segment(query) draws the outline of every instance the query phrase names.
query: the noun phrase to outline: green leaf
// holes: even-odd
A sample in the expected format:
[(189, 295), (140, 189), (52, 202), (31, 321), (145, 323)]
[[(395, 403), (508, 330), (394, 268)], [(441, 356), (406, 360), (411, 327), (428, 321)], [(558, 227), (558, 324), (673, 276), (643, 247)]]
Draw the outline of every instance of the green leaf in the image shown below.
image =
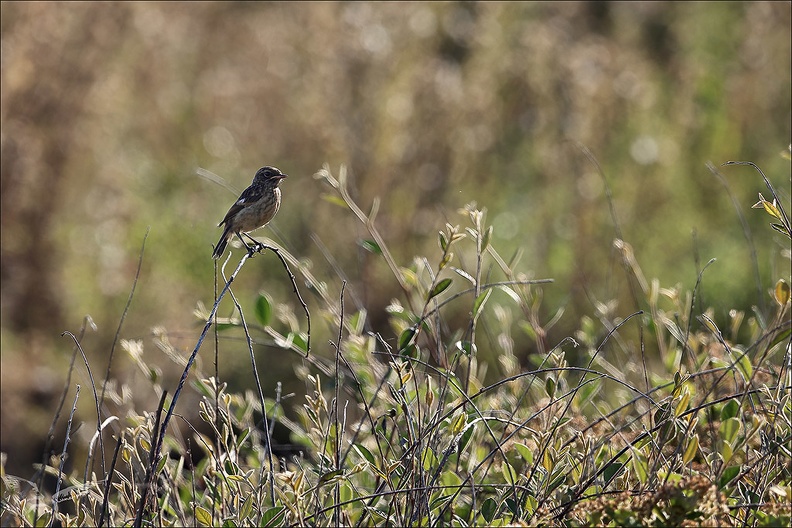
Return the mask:
[(339, 488), (340, 496), (341, 503), (349, 501), (355, 496), (354, 491), (347, 481), (344, 481)]
[(237, 439), (236, 444), (238, 449), (242, 446), (245, 441), (250, 434), (251, 431), (250, 428), (246, 428), (246, 429), (242, 431)]
[(785, 342), (789, 338), (792, 333), (792, 328), (787, 328), (786, 330), (782, 331), (778, 334), (776, 336), (770, 343), (771, 348), (781, 342)]
[(699, 438), (696, 433), (690, 440), (687, 445), (683, 454), (683, 463), (688, 464), (694, 459), (698, 451), (699, 447)]
[(546, 381), (545, 386), (545, 390), (546, 394), (552, 398), (553, 398), (555, 393), (556, 387), (556, 383), (552, 376), (549, 376)]
[(461, 453), (466, 447), (470, 440), (475, 429), (475, 422), (467, 425), (465, 430), (462, 435), (458, 447), (458, 451)]
[(418, 349), (415, 344), (409, 344), (404, 348), (399, 351), (399, 355), (402, 357), (409, 357), (414, 359), (418, 358), (419, 354)]
[(448, 241), (446, 236), (444, 232), (440, 231), (439, 234), (439, 242), (441, 249), (445, 252), (448, 246)]
[(723, 488), (740, 473), (740, 466), (731, 466), (724, 469), (723, 473), (719, 481), (719, 488)]
[(375, 459), (372, 453), (364, 446), (360, 444), (353, 444), (353, 449), (364, 459), (372, 465), (376, 465)]
[(240, 508), (240, 512), (239, 517), (242, 520), (247, 520), (251, 516), (253, 509), (253, 495), (251, 494), (244, 500)]
[(684, 391), (675, 406), (674, 411), (674, 415), (677, 419), (685, 412), (687, 411), (688, 406), (690, 399), (690, 395), (689, 391)]
[(481, 252), (485, 251), (488, 246), (490, 242), (493, 230), (493, 226), (489, 226), (485, 231), (482, 242), (481, 247)]
[(268, 326), (270, 322), (272, 314), (272, 303), (266, 294), (260, 294), (255, 305), (255, 314), (259, 323), (264, 326)]
[(469, 341), (457, 341), (455, 344), (456, 348), (463, 352), (467, 356), (471, 356), (472, 352), (477, 350), (474, 344)]
[(786, 229), (784, 225), (775, 223), (770, 223), (771, 227), (777, 231), (789, 237), (790, 235), (789, 231)]
[(752, 377), (753, 371), (753, 366), (750, 361), (747, 354), (743, 351), (735, 348), (733, 352), (740, 353), (736, 362), (736, 366), (744, 378), (744, 379), (748, 380)]
[(267, 509), (263, 514), (259, 526), (264, 527), (268, 527), (277, 526), (281, 524), (285, 515), (286, 507), (284, 506), (278, 506)]
[(349, 321), (352, 331), (353, 335), (361, 335), (364, 329), (367, 316), (367, 309), (361, 309), (350, 317)]
[(462, 480), (460, 476), (456, 473), (452, 471), (447, 471), (442, 473), (441, 481), (444, 486), (453, 487), (458, 487), (462, 485)]
[(533, 451), (529, 447), (524, 444), (519, 443), (515, 443), (514, 446), (520, 455), (525, 461), (529, 465), (533, 463)]
[(447, 252), (442, 259), (438, 267), (438, 270), (441, 270), (445, 268), (452, 259), (455, 253), (451, 252)]
[(209, 511), (204, 508), (200, 506), (196, 506), (195, 511), (195, 519), (201, 524), (205, 526), (212, 526), (212, 517)]
[(379, 245), (375, 241), (366, 239), (368, 240), (359, 240), (358, 245), (368, 252), (379, 255), (382, 255), (382, 251)]
[[(433, 512), (438, 510), (443, 507), (453, 498), (453, 494), (445, 494), (432, 499), (429, 505), (429, 509)], [(417, 525), (428, 525), (427, 519), (425, 518), (418, 521)]]
[(720, 420), (725, 421), (738, 415), (739, 408), (739, 404), (736, 400), (732, 399), (725, 404), (721, 410), (720, 415)]
[(632, 461), (633, 467), (639, 480), (642, 484), (647, 482), (648, 476), (648, 464), (645, 456), (637, 452), (633, 452)]
[(588, 380), (578, 389), (577, 394), (578, 405), (584, 408), (591, 404), (595, 395), (599, 392), (602, 386), (602, 379), (594, 379)]
[(525, 502), (525, 509), (527, 514), (533, 514), (538, 507), (538, 500), (532, 495), (527, 495)]
[(204, 379), (198, 379), (191, 384), (201, 395), (209, 399), (214, 399), (215, 394), (213, 389), (208, 380)]
[(613, 462), (615, 463), (608, 464), (603, 471), (604, 482), (607, 483), (621, 472), (625, 465), (618, 462)]
[(727, 442), (732, 443), (740, 429), (741, 424), (738, 418), (729, 418), (722, 422), (719, 428), (720, 433), (723, 440)]
[[(509, 509), (509, 511), (512, 515), (516, 516), (520, 515), (520, 508), (515, 500), (511, 498), (509, 498), (502, 502), (504, 506)], [(566, 478), (563, 474), (562, 477)]]
[(336, 195), (332, 194), (322, 194), (321, 198), (328, 202), (339, 206), (346, 209), (348, 207), (346, 203), (343, 199)]
[(416, 329), (412, 327), (409, 327), (402, 332), (399, 337), (398, 345), (398, 349), (402, 350), (407, 347), (407, 346), (411, 341), (416, 332)]
[(318, 484), (320, 486), (329, 482), (337, 480), (343, 475), (343, 470), (337, 469), (323, 474), (319, 479)]
[(428, 300), (438, 295), (447, 289), (452, 283), (452, 279), (447, 278), (438, 282), (429, 294), (427, 300)]
[(487, 289), (477, 297), (474, 303), (473, 312), (473, 318), (475, 321), (478, 317), (493, 289)]
[(517, 474), (513, 467), (506, 461), (504, 460), (501, 467), (504, 478), (507, 483), (512, 484), (517, 481)]
[(290, 332), (287, 337), (297, 348), (303, 352), (307, 352), (307, 335), (301, 332), (300, 333)]
[(422, 455), (423, 462), (422, 464), (424, 471), (430, 472), (434, 467), (436, 467), (439, 461), (433, 450), (427, 446)]
[(451, 434), (456, 435), (460, 433), (467, 423), (467, 416), (464, 412), (460, 412), (457, 416), (452, 422), (451, 427)]
[(497, 503), (491, 496), (482, 503), (480, 511), (481, 514), (484, 518), (487, 523), (491, 523), (497, 512)]

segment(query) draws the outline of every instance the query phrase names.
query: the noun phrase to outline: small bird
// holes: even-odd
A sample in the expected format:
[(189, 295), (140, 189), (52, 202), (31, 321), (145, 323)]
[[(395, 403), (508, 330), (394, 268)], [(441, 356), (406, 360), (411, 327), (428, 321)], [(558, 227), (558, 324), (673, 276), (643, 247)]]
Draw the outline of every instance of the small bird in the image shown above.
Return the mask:
[(269, 223), (278, 211), (281, 203), (281, 190), (278, 188), (281, 180), (288, 176), (275, 167), (265, 166), (258, 170), (250, 186), (242, 192), (238, 199), (230, 208), (218, 226), (226, 225), (213, 253), (213, 259), (218, 259), (224, 252), (230, 238), (236, 234), (247, 248), (252, 251), (242, 238), (242, 235), (264, 226)]

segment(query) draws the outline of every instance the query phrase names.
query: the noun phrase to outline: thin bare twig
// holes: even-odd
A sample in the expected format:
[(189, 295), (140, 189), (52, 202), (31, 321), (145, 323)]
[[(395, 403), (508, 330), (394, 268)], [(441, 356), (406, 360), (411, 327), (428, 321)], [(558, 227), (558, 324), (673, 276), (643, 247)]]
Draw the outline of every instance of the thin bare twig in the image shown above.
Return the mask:
[(159, 430), (160, 423), (165, 400), (167, 395), (167, 391), (163, 391), (156, 411), (154, 428), (152, 430), (152, 440), (149, 455), (149, 466), (147, 471), (143, 488), (141, 492), (141, 498), (140, 503), (133, 526), (136, 528), (140, 528), (142, 523), (142, 517), (144, 512), (148, 494), (156, 464), (153, 463), (155, 451), (157, 447), (157, 442), (155, 436)]
[[(242, 308), (232, 290), (228, 290), (238, 312), (239, 312), (247, 343), (249, 352), (255, 381), (263, 416), (263, 428), (265, 432), (266, 444), (266, 450), (269, 466), (269, 474), (267, 478), (269, 482), (272, 508), (275, 506), (274, 471), (274, 464), (272, 450), (272, 442), (269, 425), (269, 419), (267, 414), (266, 405), (254, 355), (253, 344), (248, 327), (246, 323)], [(262, 464), (262, 473), (263, 475), (264, 469)]]
[[(90, 382), (94, 397), (97, 416), (97, 432), (99, 439), (99, 448), (101, 453), (102, 469), (103, 476), (105, 476), (105, 465), (104, 448), (102, 436), (102, 425), (100, 401), (96, 391), (96, 387), (92, 373), (86, 356), (76, 336), (70, 332), (66, 331), (61, 334), (61, 336), (69, 335), (76, 345), (84, 361), (89, 377)], [(84, 477), (84, 482), (87, 482), (91, 456), (89, 455), (87, 462), (86, 460), (86, 465)]]
[(60, 491), (68, 446), (70, 442), (70, 437), (72, 422), (75, 413), (80, 391), (80, 387), (79, 383), (76, 387), (76, 392), (72, 408), (67, 425), (66, 433), (58, 473), (57, 481), (54, 495), (53, 496), (53, 509), (49, 524), (50, 527), (54, 526), (54, 521), (57, 516)]
[(99, 402), (100, 406), (104, 405), (105, 394), (107, 384), (110, 378), (111, 371), (111, 367), (116, 346), (124, 322), (128, 313), (136, 288), (140, 274), (142, 264), (146, 241), (150, 231), (150, 225), (146, 230), (140, 250), (138, 263), (135, 276), (129, 296), (118, 325), (111, 347), (104, 380), (102, 384), (101, 395)]

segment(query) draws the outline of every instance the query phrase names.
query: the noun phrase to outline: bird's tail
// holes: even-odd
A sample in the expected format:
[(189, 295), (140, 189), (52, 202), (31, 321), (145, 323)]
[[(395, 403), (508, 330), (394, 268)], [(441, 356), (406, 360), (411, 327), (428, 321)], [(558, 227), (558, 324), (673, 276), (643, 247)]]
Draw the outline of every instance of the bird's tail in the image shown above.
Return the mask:
[(232, 235), (231, 231), (227, 226), (223, 232), (213, 252), (212, 259), (219, 259), (223, 254), (227, 245), (228, 241)]

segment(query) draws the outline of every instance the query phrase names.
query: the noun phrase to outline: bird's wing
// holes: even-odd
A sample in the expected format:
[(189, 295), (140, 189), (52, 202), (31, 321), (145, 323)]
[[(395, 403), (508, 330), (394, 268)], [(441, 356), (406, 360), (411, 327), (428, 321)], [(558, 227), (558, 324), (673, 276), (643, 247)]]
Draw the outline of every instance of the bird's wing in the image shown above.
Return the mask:
[(255, 203), (262, 198), (263, 195), (261, 186), (250, 186), (242, 193), (238, 199), (229, 209), (222, 221), (217, 225), (220, 226), (227, 222), (242, 210)]

